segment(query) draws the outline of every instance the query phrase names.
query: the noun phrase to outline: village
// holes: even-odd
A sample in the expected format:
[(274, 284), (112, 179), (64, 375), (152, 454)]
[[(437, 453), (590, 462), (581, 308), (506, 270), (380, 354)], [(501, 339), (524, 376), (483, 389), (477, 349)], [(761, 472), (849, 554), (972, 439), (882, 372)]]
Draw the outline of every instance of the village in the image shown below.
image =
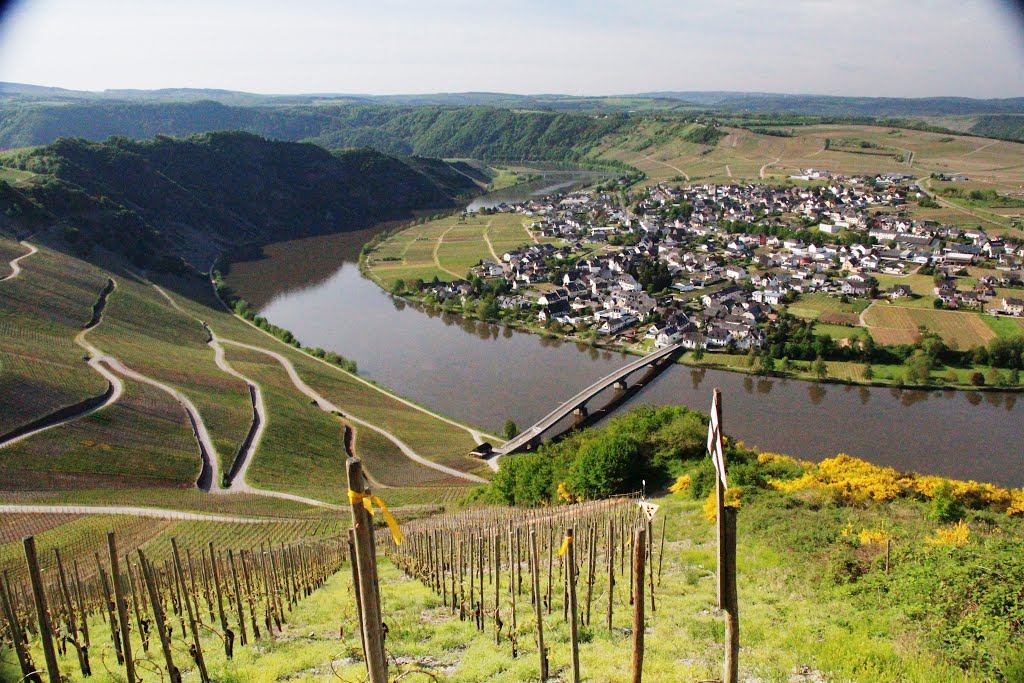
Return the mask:
[[(985, 231), (912, 219), (906, 209), (926, 194), (914, 177), (895, 173), (871, 178), (833, 177), (828, 172), (809, 169), (798, 178), (827, 181), (820, 187), (698, 184), (683, 188), (660, 184), (632, 198), (612, 188), (562, 194), (494, 209), (533, 218), (530, 229), (539, 241), (482, 261), (470, 276), (495, 285), (497, 308), (521, 319), (603, 342), (661, 347), (677, 343), (688, 349), (748, 350), (765, 344), (765, 325), (781, 308), (807, 294), (822, 293), (844, 300), (883, 298), (894, 300), (919, 296), (909, 285), (895, 283), (882, 290), (875, 276), (934, 275), (934, 307), (1019, 316), (1024, 314), (1024, 299), (997, 295), (996, 288), (1017, 287), (1024, 281), (1024, 243), (989, 236)], [(476, 291), (466, 280), (425, 285), (429, 295), (441, 303), (453, 299), (464, 305)], [(956, 276), (982, 264), (994, 273), (971, 280), (971, 286), (960, 286)]]

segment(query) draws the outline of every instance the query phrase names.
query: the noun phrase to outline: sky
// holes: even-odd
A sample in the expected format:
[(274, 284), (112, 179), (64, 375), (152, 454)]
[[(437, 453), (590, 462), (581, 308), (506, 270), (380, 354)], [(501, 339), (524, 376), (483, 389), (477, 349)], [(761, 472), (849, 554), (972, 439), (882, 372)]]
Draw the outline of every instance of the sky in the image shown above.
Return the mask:
[(986, 0), (523, 0), (496, 3), (449, 0), (171, 0), (15, 0), (0, 19), (0, 80), (85, 90), (184, 87), (228, 89), (262, 93), (346, 93), (381, 94), (486, 91), (531, 94), (605, 95), (657, 91), (718, 90), (908, 97), (948, 95), (979, 97), (1024, 97), (1024, 17), (1015, 3)]

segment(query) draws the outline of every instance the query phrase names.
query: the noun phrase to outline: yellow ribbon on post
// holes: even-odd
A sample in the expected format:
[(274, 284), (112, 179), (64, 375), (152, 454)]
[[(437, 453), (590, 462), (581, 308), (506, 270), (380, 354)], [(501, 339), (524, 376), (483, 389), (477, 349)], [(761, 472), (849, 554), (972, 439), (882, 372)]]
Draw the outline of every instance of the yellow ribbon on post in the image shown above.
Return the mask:
[(401, 545), (404, 540), (404, 534), (401, 530), (396, 520), (390, 512), (384, 502), (377, 496), (360, 493), (352, 490), (348, 490), (348, 497), (351, 504), (355, 505), (361, 503), (371, 516), (375, 515), (374, 504), (380, 507), (396, 545)]
[(558, 552), (559, 557), (564, 556), (568, 549), (569, 545), (572, 541), (572, 537), (566, 535), (560, 548)]

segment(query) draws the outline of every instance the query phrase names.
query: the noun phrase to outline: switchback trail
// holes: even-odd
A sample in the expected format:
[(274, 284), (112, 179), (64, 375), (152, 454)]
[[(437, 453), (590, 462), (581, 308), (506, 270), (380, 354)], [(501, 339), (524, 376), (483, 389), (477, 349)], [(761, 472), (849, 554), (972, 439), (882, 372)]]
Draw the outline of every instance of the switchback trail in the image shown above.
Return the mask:
[(19, 243), (29, 249), (29, 252), (18, 257), (10, 261), (9, 264), (12, 272), (6, 276), (0, 279), (1, 282), (15, 279), (21, 272), (20, 262), (38, 252), (38, 248), (26, 241), (22, 241)]

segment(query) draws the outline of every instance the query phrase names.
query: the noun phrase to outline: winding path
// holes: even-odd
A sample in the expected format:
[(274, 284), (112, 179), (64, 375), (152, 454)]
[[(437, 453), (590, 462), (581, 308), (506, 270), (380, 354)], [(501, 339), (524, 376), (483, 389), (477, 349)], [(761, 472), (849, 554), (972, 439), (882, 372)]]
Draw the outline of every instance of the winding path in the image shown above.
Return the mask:
[(682, 175), (687, 182), (690, 182), (690, 177), (686, 172), (679, 168), (675, 166), (664, 161), (659, 160), (651, 156), (641, 154), (642, 157), (649, 160), (675, 170)]
[(458, 279), (462, 279), (464, 276), (454, 272), (444, 267), (441, 263), (439, 257), (439, 248), (444, 241), (444, 237), (457, 226), (452, 225), (439, 236), (433, 248), (433, 260), (438, 269), (448, 273)]
[(265, 348), (227, 339), (219, 338), (220, 342), (268, 355), (278, 361), (286, 371), (294, 386), (302, 393), (312, 400), (324, 411), (340, 413), (347, 419), (360, 425), (377, 432), (392, 441), (402, 452), (405, 456), (421, 465), (444, 473), (448, 475), (476, 483), (487, 484), (487, 480), (465, 472), (433, 462), (419, 455), (410, 447), (393, 434), (340, 408), (325, 398), (306, 384), (298, 374), (290, 360), (283, 355)]
[(248, 437), (243, 449), (237, 456), (237, 469), (232, 466), (233, 475), (229, 474), (229, 482), (228, 487), (233, 490), (253, 491), (246, 482), (246, 475), (261, 441), (268, 422), (266, 409), (261, 388), (258, 383), (246, 377), (237, 371), (227, 362), (224, 350), (219, 339), (208, 326), (205, 326), (210, 335), (209, 344), (215, 353), (215, 362), (221, 370), (241, 380), (247, 384), (251, 394), (254, 411), (254, 429)]
[(12, 272), (3, 278), (0, 278), (0, 282), (15, 279), (21, 272), (20, 262), (37, 253), (38, 252), (38, 248), (24, 240), (19, 243), (29, 249), (29, 252), (18, 257), (10, 261), (9, 264)]

